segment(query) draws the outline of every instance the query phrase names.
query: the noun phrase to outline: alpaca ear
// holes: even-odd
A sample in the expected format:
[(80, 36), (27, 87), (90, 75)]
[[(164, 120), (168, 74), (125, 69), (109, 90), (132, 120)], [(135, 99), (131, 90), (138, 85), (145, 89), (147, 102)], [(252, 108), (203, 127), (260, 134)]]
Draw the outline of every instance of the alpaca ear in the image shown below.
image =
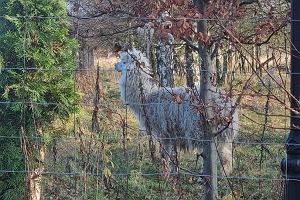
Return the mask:
[(116, 43), (113, 48), (113, 52), (117, 53), (121, 51), (126, 51), (130, 50), (129, 46), (126, 44), (124, 44)]
[(122, 50), (122, 46), (118, 43), (116, 43), (113, 48), (113, 50), (112, 48), (113, 52), (117, 53)]

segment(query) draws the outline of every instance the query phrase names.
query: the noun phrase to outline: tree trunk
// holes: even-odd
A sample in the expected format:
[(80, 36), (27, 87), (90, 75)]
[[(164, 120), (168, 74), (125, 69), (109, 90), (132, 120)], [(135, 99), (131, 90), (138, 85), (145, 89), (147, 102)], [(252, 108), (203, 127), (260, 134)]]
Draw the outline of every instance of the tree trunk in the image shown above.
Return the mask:
[(155, 50), (152, 46), (152, 43), (154, 34), (154, 30), (151, 23), (146, 23), (144, 26), (144, 27), (138, 29), (138, 34), (141, 39), (142, 39), (143, 47), (143, 51), (148, 59), (154, 75), (155, 77), (157, 70), (156, 65)]
[[(203, 155), (204, 159), (203, 166), (203, 174), (206, 176), (204, 181), (205, 191), (204, 200), (213, 200), (217, 199), (218, 194), (217, 189), (217, 159), (216, 138), (214, 138), (212, 133), (216, 131), (216, 127), (209, 121), (214, 118), (214, 114), (212, 108), (208, 106), (203, 114), (204, 122), (203, 129), (204, 135), (203, 139), (210, 142), (204, 142), (203, 149)], [(206, 106), (210, 104), (212, 99), (210, 90), (209, 90), (212, 86), (212, 70), (211, 59), (209, 51), (207, 47), (200, 42), (199, 43), (199, 55), (202, 61), (200, 69), (200, 98)], [(207, 25), (207, 20), (202, 20), (197, 23), (197, 32), (201, 32), (205, 34), (209, 33), (208, 32)], [(207, 5), (207, 1), (203, 0), (195, 0), (196, 5), (200, 10), (200, 14), (204, 15)]]
[(255, 53), (255, 47), (256, 46), (252, 45), (251, 49), (252, 51), (252, 55), (254, 56), (251, 56), (251, 69), (249, 69), (249, 72), (254, 73), (253, 69), (255, 69), (256, 62), (255, 59), (255, 55), (254, 57)]
[(88, 69), (90, 69), (94, 67), (94, 48), (89, 47), (88, 49), (87, 62), (88, 64), (87, 65)]
[(161, 39), (158, 43), (157, 52), (157, 67), (158, 73), (160, 80), (160, 86), (163, 87), (173, 87), (174, 85), (173, 68), (174, 70), (173, 53), (173, 49), (172, 47), (174, 39), (172, 35), (168, 33), (168, 37), (167, 41)]
[(243, 72), (245, 68), (245, 59), (243, 54), (242, 53), (241, 51), (240, 56), (241, 63), (239, 71), (240, 69), (240, 73), (244, 73)]
[(145, 43), (144, 41), (145, 45), (144, 47), (146, 56), (150, 61), (151, 53), (152, 40), (154, 32), (154, 29), (149, 25), (150, 26), (146, 27), (145, 32), (146, 30)]
[(225, 78), (227, 74), (228, 68), (228, 55), (227, 53), (223, 55), (223, 66), (222, 75), (220, 80), (219, 85), (223, 85), (225, 82)]
[(155, 48), (152, 47), (150, 51), (150, 62), (152, 69), (151, 67), (153, 74), (153, 78), (155, 78), (156, 80), (157, 76), (157, 70), (158, 72), (157, 65), (157, 61), (155, 52)]
[(233, 69), (233, 54), (232, 47), (229, 43), (228, 45), (228, 49), (227, 54), (228, 58), (228, 62), (227, 71), (229, 68), (229, 70)]
[(38, 154), (40, 162), (39, 167), (38, 167), (32, 171), (31, 170), (28, 174), (28, 176), (29, 186), (28, 184), (29, 190), (29, 196), (30, 194), (29, 200), (38, 200), (42, 199), (42, 173), (44, 172), (44, 168), (43, 163), (45, 159), (45, 145), (41, 144), (39, 148), (39, 150)]
[(80, 46), (78, 55), (79, 57), (79, 69), (84, 70), (92, 68), (94, 65), (94, 53), (93, 48), (89, 47), (86, 43), (85, 41), (81, 40), (81, 46)]
[[(259, 61), (260, 64), (260, 60), (261, 50), (259, 46), (255, 46), (255, 50), (256, 60)], [(258, 64), (256, 65), (257, 67), (256, 66), (257, 73), (260, 75), (258, 76), (262, 76), (262, 69)]]
[(139, 36), (142, 40), (143, 46), (143, 51), (148, 59), (151, 61), (151, 53), (152, 41), (154, 33), (154, 29), (152, 28), (152, 24), (150, 23), (146, 23), (144, 26), (144, 27), (138, 29), (138, 31), (137, 31)]
[[(191, 88), (195, 87), (194, 86), (194, 77), (193, 64), (194, 60), (193, 55), (193, 51), (191, 47), (187, 44), (186, 43), (185, 49), (185, 53), (186, 69), (186, 78), (187, 86)], [(192, 42), (192, 39), (190, 38), (187, 39), (191, 42)]]
[[(44, 171), (45, 166), (44, 165), (46, 151), (46, 147), (43, 141), (41, 141), (41, 143), (37, 145), (37, 158), (38, 162), (37, 164), (34, 158), (30, 158), (30, 162), (34, 163), (32, 169), (29, 165), (28, 168), (27, 180), (28, 182), (28, 190), (29, 200), (38, 200), (42, 199), (42, 175)], [(43, 136), (42, 132), (41, 130), (37, 130), (38, 134), (38, 136), (42, 138)], [(23, 128), (23, 132), (25, 136), (24, 130)]]
[(222, 79), (221, 72), (222, 74), (221, 69), (221, 65), (219, 57), (219, 51), (220, 50), (216, 49), (216, 79), (217, 85), (220, 85), (221, 83), (221, 77)]
[[(269, 46), (267, 45), (265, 46), (266, 50), (265, 49), (266, 53), (266, 57), (267, 56), (266, 60), (267, 60), (272, 57), (270, 55)], [(267, 62), (267, 66), (266, 66), (269, 71), (270, 65), (269, 67), (269, 62)]]

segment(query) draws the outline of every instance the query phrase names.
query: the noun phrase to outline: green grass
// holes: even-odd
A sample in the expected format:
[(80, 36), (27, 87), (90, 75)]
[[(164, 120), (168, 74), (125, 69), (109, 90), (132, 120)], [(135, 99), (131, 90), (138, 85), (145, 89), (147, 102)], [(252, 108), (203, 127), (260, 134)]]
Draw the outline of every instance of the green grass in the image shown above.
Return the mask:
[[(90, 139), (83, 142), (79, 139), (71, 140), (59, 140), (57, 152), (57, 165), (55, 169), (60, 171), (63, 175), (48, 176), (44, 185), (51, 183), (53, 189), (48, 189), (45, 199), (51, 199), (52, 193), (59, 193), (61, 199), (71, 199), (75, 197), (82, 199), (170, 199), (201, 199), (203, 194), (202, 182), (196, 176), (186, 175), (186, 170), (180, 170), (181, 174), (177, 177), (172, 176), (165, 178), (159, 175), (162, 171), (162, 166), (159, 161), (159, 144), (155, 143), (156, 148), (155, 155), (156, 159), (154, 162), (150, 156), (147, 137), (141, 137), (137, 131), (138, 126), (134, 117), (129, 110), (126, 116), (126, 109), (119, 102), (118, 86), (107, 73), (102, 75), (106, 81), (101, 85), (102, 91), (101, 101), (104, 105), (99, 113), (100, 131), (95, 133), (91, 132), (91, 107), (89, 107), (84, 115), (80, 117), (80, 121), (86, 125), (82, 127), (82, 136)], [(250, 95), (243, 98), (239, 111), (240, 115), (240, 130), (239, 135), (234, 144), (234, 169), (229, 179), (219, 178), (218, 185), (220, 198), (229, 200), (234, 199), (281, 199), (282, 189), (282, 184), (280, 180), (273, 180), (281, 177), (279, 166), (281, 159), (285, 157), (284, 143), (286, 136), (286, 130), (276, 129), (270, 127), (286, 127), (289, 122), (286, 118), (274, 117), (268, 117), (268, 124), (263, 133), (265, 117), (256, 113), (263, 113), (266, 100), (266, 96), (254, 97)], [(201, 163), (196, 163), (196, 154), (180, 152), (180, 167), (199, 174)], [(286, 113), (283, 106), (271, 99), (270, 104), (270, 114), (282, 114)], [(66, 174), (66, 157), (73, 157), (71, 174), (78, 172), (78, 176)], [(126, 118), (129, 126), (126, 130), (126, 138), (124, 138), (120, 115)], [(53, 152), (49, 152), (48, 158), (49, 170), (53, 170)], [(280, 98), (284, 99), (285, 95), (274, 87), (273, 92)], [(244, 77), (237, 77), (236, 82), (245, 81)], [(259, 89), (260, 85), (252, 84), (253, 89)], [(88, 163), (93, 169), (85, 169)], [(90, 154), (89, 163), (85, 162)], [(259, 142), (272, 143), (263, 145)], [(110, 109), (114, 113), (107, 114)], [(240, 84), (235, 90), (240, 90)], [(261, 93), (267, 93), (262, 88)], [(91, 88), (94, 84), (87, 84)], [(77, 128), (83, 124), (77, 124)], [(253, 92), (249, 89), (248, 94)], [(252, 122), (249, 118), (257, 122)], [(124, 141), (126, 146), (124, 150)]]

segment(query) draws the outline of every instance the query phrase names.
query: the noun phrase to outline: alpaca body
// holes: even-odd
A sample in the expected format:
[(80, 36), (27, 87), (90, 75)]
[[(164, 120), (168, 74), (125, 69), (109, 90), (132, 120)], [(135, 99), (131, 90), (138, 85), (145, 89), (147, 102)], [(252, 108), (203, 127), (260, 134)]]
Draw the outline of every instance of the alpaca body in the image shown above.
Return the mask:
[[(139, 122), (140, 129), (149, 132), (160, 141), (162, 145), (169, 149), (169, 146), (175, 146), (188, 151), (195, 149), (202, 149), (204, 135), (202, 129), (203, 116), (197, 110), (199, 107), (199, 102), (194, 94), (186, 89), (185, 87), (165, 88), (158, 87), (158, 85), (148, 73), (148, 69), (140, 67), (139, 63), (144, 63), (143, 65), (147, 66), (147, 61), (140, 51), (133, 50), (130, 52), (122, 52), (120, 62), (116, 64), (116, 70), (123, 72), (120, 81), (120, 85), (121, 97), (124, 103), (127, 104), (134, 113)], [(237, 133), (238, 125), (238, 115), (235, 111), (232, 116), (232, 121), (229, 125), (222, 123), (217, 123), (219, 133), (217, 139), (219, 143), (218, 148), (220, 151), (226, 174), (230, 172), (232, 167), (232, 142)], [(226, 97), (225, 93), (221, 90), (216, 88), (211, 88), (212, 98), (212, 104), (207, 106), (212, 106), (216, 116), (220, 118), (231, 117), (231, 111), (235, 103), (234, 101)]]

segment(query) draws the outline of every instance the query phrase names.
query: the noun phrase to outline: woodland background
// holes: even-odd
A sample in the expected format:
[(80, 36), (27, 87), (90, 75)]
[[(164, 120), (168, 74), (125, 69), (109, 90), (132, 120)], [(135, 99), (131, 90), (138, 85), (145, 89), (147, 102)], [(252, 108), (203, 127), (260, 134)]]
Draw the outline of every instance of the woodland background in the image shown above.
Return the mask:
[[(186, 85), (192, 87), (200, 82), (201, 62), (205, 59), (211, 59), (213, 75), (213, 85), (224, 88), (235, 100), (241, 97), (238, 108), (240, 117), (239, 137), (234, 141), (234, 169), (232, 174), (225, 177), (218, 174), (218, 194), (220, 199), (282, 199), (283, 183), (280, 171), (280, 160), (285, 157), (285, 141), (289, 130), (290, 100), (289, 85), (290, 77), (290, 2), (286, 0), (194, 0), (145, 0), (141, 1), (123, 0), (54, 0), (47, 2), (43, 0), (0, 0), (0, 121), (0, 199), (203, 199), (204, 181), (199, 181), (199, 173), (200, 163), (199, 154), (182, 152), (177, 155), (181, 173), (166, 178), (159, 156), (159, 143), (154, 141), (154, 148), (149, 148), (147, 137), (139, 134), (137, 122), (128, 108), (121, 103), (118, 88), (119, 74), (113, 70), (118, 58), (113, 48), (116, 43), (123, 43), (144, 51), (150, 60), (156, 78), (162, 86), (165, 83), (170, 86)], [(162, 63), (167, 63), (168, 69), (163, 72)], [(206, 52), (205, 56), (198, 52)]]

